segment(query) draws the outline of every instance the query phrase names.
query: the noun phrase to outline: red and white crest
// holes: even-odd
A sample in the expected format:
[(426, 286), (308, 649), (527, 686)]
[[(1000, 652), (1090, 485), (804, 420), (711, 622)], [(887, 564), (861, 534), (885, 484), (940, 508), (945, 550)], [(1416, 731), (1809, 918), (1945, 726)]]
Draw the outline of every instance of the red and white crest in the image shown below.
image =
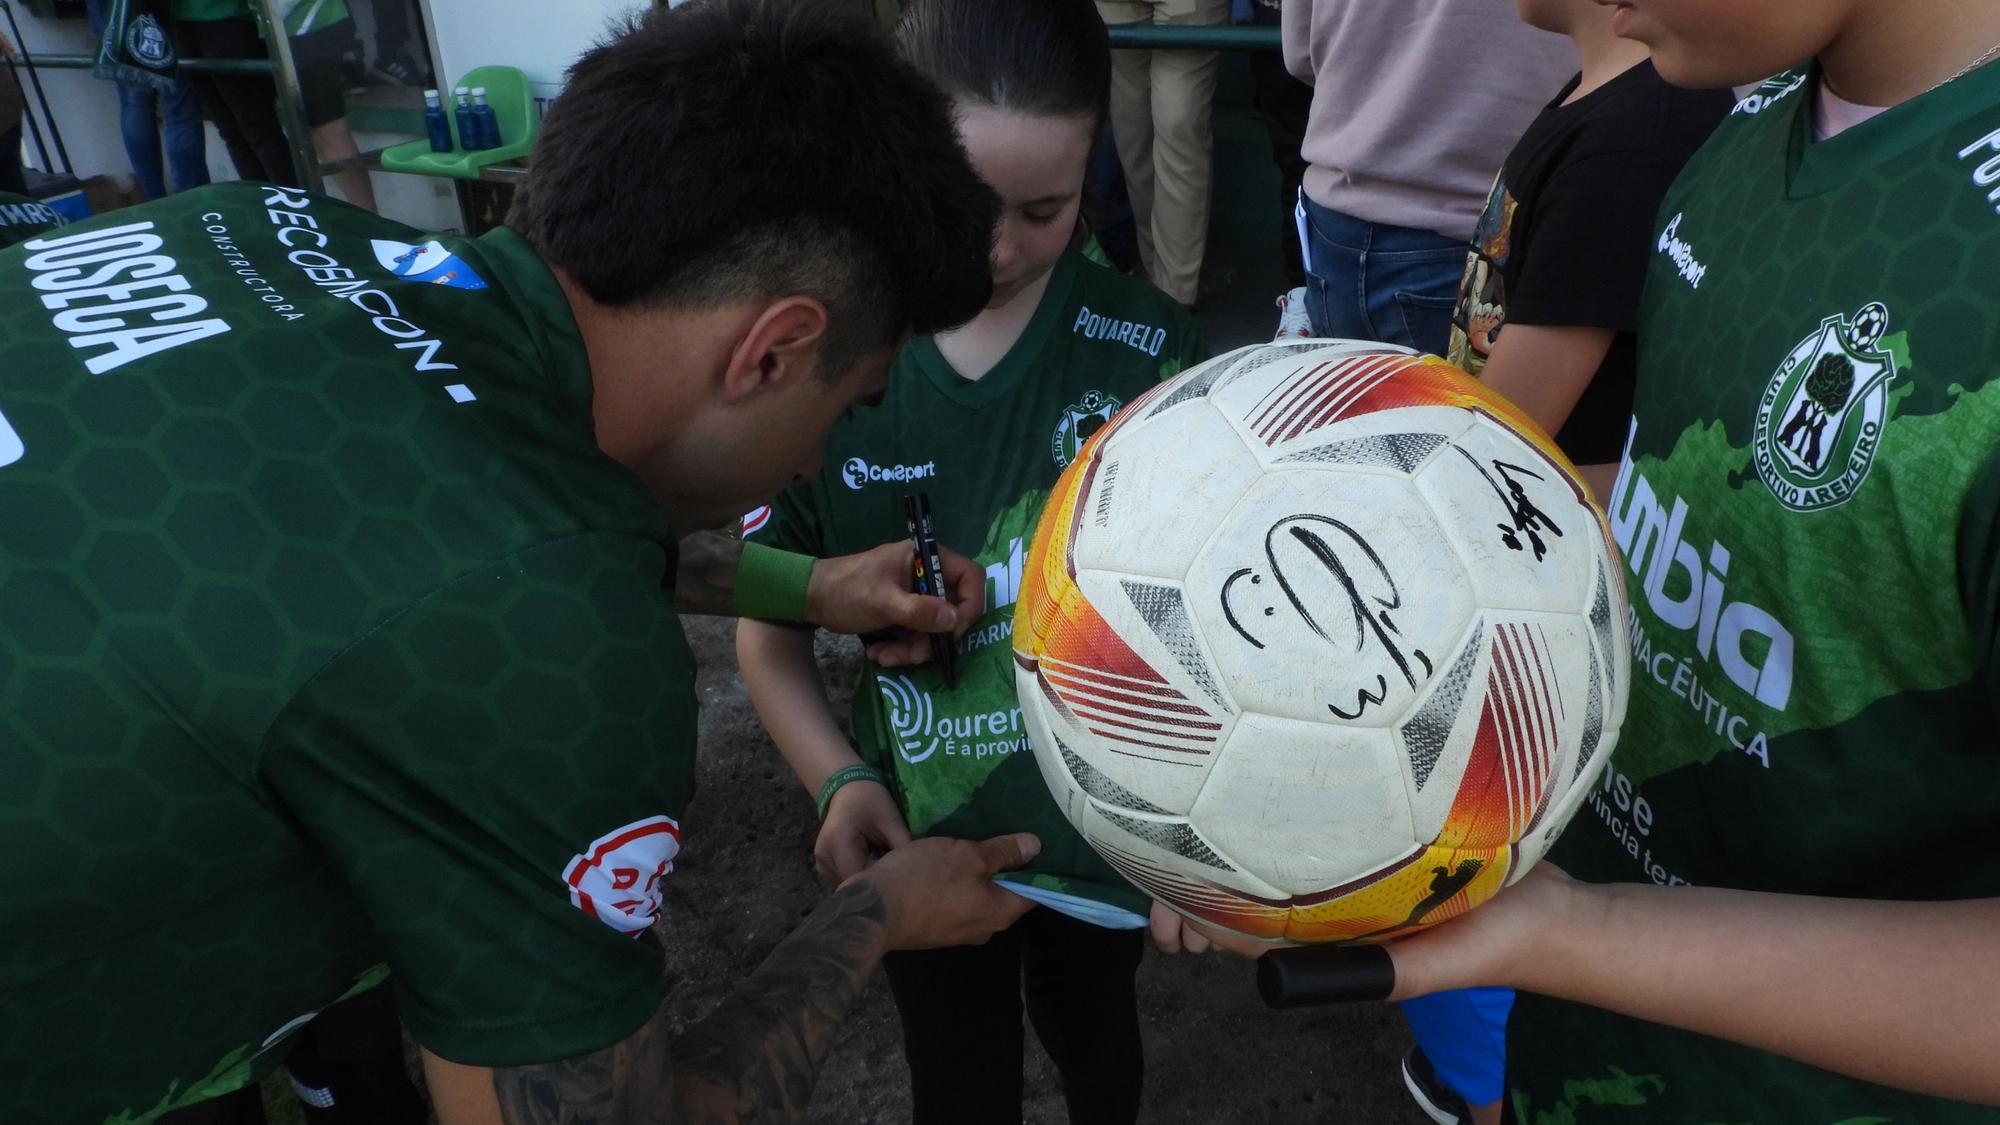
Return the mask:
[(742, 516), (740, 528), (740, 534), (745, 536), (754, 534), (762, 529), (768, 523), (772, 513), (771, 505), (763, 505)]
[(646, 930), (660, 913), (662, 881), (671, 870), (680, 846), (680, 828), (672, 817), (658, 815), (630, 823), (596, 839), (569, 862), (561, 878), (570, 888), (571, 903), (617, 930), (636, 935)]

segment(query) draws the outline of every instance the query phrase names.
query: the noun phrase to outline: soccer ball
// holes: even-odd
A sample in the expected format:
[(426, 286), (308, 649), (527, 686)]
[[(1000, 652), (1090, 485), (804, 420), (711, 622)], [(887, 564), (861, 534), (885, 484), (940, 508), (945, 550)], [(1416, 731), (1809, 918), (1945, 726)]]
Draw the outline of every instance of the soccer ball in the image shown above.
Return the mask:
[(1618, 735), (1628, 693), (1625, 605), (1615, 545), (1571, 467), (1520, 410), (1441, 360), (1380, 344), (1315, 340), (1248, 347), (1194, 368), (1134, 401), (1093, 437), (1053, 490), (1033, 542), (1013, 627), (1018, 695), (1037, 761), (1066, 816), (1105, 859), (1141, 889), (1185, 915), (1256, 938), (1301, 942), (1385, 939), (1466, 913), (1532, 867), (1589, 793)]

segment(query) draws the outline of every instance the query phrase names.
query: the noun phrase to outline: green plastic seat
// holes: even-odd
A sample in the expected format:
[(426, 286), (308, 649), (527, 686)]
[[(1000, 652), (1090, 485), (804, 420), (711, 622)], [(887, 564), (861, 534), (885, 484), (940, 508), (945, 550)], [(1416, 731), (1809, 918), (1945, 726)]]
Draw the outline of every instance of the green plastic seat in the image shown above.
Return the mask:
[[(427, 138), (396, 145), (381, 152), (381, 165), (387, 171), (476, 179), (484, 166), (528, 155), (539, 129), (540, 120), (526, 77), (520, 69), (508, 66), (482, 66), (465, 73), (453, 86), (440, 89), (455, 147), (451, 153), (432, 152)], [(481, 150), (463, 150), (457, 127), (456, 102), (450, 91), (458, 86), (485, 88), (488, 105), (493, 109), (498, 125), (501, 144), (496, 148)]]

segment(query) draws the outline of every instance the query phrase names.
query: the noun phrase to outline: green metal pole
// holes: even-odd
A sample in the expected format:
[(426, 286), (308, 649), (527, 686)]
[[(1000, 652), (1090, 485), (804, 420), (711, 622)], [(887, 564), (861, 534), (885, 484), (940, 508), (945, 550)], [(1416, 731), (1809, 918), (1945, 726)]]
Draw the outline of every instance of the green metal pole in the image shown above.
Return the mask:
[(1190, 26), (1112, 25), (1109, 30), (1113, 48), (1276, 51), (1281, 49), (1280, 29), (1273, 27), (1230, 26), (1226, 25)]
[[(177, 64), (180, 69), (209, 73), (244, 74), (272, 74), (274, 65), (267, 59), (201, 58), (182, 58)], [(34, 66), (61, 69), (90, 69), (94, 64), (96, 56), (65, 54), (61, 55), (37, 54), (34, 58)]]

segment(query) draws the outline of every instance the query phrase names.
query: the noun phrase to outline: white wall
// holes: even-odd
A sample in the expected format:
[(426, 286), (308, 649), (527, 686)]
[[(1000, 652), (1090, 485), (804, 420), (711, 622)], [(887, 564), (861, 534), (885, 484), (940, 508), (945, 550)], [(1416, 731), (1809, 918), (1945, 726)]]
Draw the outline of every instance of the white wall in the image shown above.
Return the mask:
[(435, 51), (442, 63), (441, 86), (469, 70), (482, 65), (511, 65), (523, 71), (538, 101), (544, 104), (561, 90), (563, 73), (579, 54), (605, 37), (609, 26), (621, 16), (649, 6), (641, 0), (426, 0)]

